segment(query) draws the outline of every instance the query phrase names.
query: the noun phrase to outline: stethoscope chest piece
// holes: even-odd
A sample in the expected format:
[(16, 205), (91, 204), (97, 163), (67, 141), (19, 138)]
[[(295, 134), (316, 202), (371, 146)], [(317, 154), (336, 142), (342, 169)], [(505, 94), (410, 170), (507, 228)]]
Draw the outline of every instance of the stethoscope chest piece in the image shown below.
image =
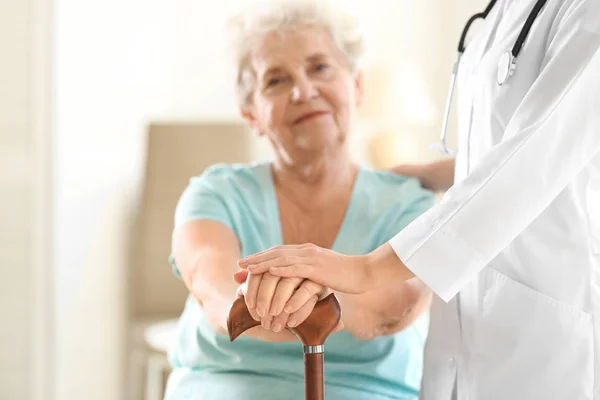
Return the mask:
[(515, 72), (516, 66), (516, 59), (513, 55), (511, 51), (507, 51), (501, 56), (498, 63), (497, 74), (497, 81), (498, 85), (502, 85), (506, 83), (510, 77)]

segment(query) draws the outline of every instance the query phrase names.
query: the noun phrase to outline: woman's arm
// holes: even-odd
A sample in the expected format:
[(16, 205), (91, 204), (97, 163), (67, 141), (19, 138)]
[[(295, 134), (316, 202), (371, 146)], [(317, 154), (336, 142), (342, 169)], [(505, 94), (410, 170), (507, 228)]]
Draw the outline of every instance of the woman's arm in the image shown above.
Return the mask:
[(453, 186), (454, 182), (455, 160), (452, 158), (438, 161), (426, 164), (404, 164), (392, 168), (392, 172), (400, 175), (418, 178), (424, 188), (437, 192), (442, 192), (446, 191)]
[[(173, 239), (173, 253), (180, 273), (189, 291), (204, 309), (209, 323), (216, 332), (223, 334), (227, 333), (226, 323), (230, 308), (236, 298), (238, 286), (231, 277), (237, 270), (237, 261), (240, 257), (240, 245), (238, 239), (232, 230), (222, 223), (210, 220), (197, 220), (185, 224), (175, 232)], [(258, 326), (249, 330), (245, 334), (252, 337), (266, 341), (280, 342), (285, 341), (297, 341), (297, 337), (287, 330), (276, 333)]]
[(403, 283), (387, 286), (358, 295), (352, 295), (336, 292), (338, 298), (342, 307), (345, 328), (355, 337), (362, 340), (370, 340), (382, 335), (389, 335), (403, 330), (412, 324), (430, 307), (432, 293), (418, 278), (413, 278)]

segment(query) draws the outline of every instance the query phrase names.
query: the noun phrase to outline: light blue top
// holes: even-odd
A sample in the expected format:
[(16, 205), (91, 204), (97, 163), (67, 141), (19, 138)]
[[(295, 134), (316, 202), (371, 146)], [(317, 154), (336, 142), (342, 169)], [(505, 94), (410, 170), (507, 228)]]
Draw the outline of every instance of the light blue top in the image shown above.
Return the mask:
[[(203, 312), (191, 296), (186, 303), (169, 356), (174, 370), (169, 380), (166, 399), (171, 400), (223, 400), (227, 399), (262, 400), (304, 400), (304, 370), (302, 345), (298, 343), (271, 343), (243, 336), (231, 343), (226, 335), (218, 334), (210, 327)], [(328, 400), (346, 400), (417, 399), (422, 372), (424, 343), (429, 319), (425, 315), (418, 322), (399, 333), (366, 341), (357, 340), (345, 331), (330, 335), (325, 344), (325, 393)], [(204, 219), (216, 220), (230, 227), (239, 238), (243, 257), (283, 243), (278, 208), (270, 163), (250, 165), (216, 165), (206, 170), (201, 176), (192, 178), (181, 198), (175, 211), (175, 227), (193, 220)], [(387, 241), (433, 204), (434, 196), (421, 188), (417, 180), (389, 173), (360, 168), (346, 214), (332, 249), (345, 254), (356, 255), (368, 253)], [(175, 259), (170, 258), (176, 273)]]

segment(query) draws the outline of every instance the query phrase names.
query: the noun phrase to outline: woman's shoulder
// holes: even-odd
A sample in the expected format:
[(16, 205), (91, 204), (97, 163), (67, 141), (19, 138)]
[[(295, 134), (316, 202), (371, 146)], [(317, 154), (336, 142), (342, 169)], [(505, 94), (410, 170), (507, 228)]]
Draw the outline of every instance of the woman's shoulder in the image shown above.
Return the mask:
[(268, 187), (270, 176), (270, 164), (231, 164), (219, 163), (207, 167), (200, 175), (192, 177), (178, 200), (175, 212), (176, 226), (195, 219), (214, 219), (229, 226), (237, 233), (240, 227), (249, 224), (251, 219), (256, 217), (257, 213), (265, 209), (265, 202), (269, 200), (264, 191)]
[(269, 163), (217, 163), (211, 165), (204, 169), (201, 174), (193, 177), (190, 179), (197, 181), (230, 181), (254, 179), (256, 180), (264, 178), (266, 174), (264, 173), (269, 167)]
[(243, 190), (260, 189), (270, 178), (270, 164), (266, 163), (217, 163), (208, 167), (199, 175), (190, 178), (189, 187), (206, 187), (217, 193)]
[[(418, 179), (399, 175), (388, 171), (380, 171), (368, 168), (362, 168), (360, 178), (353, 202), (353, 214), (352, 223), (347, 227), (361, 232), (360, 241), (367, 246), (365, 251), (372, 251), (395, 235), (420, 215), (435, 205), (435, 195), (430, 191), (422, 188)], [(371, 226), (370, 233), (356, 227), (363, 227), (366, 225)], [(348, 240), (352, 242), (358, 239), (355, 235), (349, 235)]]

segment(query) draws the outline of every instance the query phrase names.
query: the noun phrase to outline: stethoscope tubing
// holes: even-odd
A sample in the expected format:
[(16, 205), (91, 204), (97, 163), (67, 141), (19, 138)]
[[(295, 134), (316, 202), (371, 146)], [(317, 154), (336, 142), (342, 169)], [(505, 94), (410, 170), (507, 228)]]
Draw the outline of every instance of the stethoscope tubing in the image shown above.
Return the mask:
[[(440, 137), (440, 141), (432, 146), (433, 149), (448, 155), (454, 155), (457, 153), (449, 149), (446, 142), (447, 138), (447, 130), (454, 94), (458, 70), (461, 58), (466, 48), (465, 42), (469, 29), (474, 22), (479, 19), (485, 19), (489, 14), (496, 4), (498, 0), (491, 0), (484, 11), (471, 16), (468, 20), (461, 34), (458, 45), (458, 55), (453, 67), (445, 108)], [(532, 10), (528, 16), (522, 28), (512, 49), (501, 57), (498, 67), (497, 80), (498, 85), (506, 84), (515, 71), (517, 58), (521, 52), (525, 42), (536, 20), (548, 0), (537, 0)]]

